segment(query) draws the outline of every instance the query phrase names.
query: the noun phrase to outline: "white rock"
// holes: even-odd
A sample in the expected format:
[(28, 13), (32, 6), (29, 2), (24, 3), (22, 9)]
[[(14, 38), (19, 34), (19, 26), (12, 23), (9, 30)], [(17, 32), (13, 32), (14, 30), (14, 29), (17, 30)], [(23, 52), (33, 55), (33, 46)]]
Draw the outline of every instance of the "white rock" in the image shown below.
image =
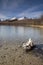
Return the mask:
[(31, 49), (34, 45), (32, 39), (31, 41), (31, 37), (26, 43), (23, 43), (23, 48), (26, 49)]

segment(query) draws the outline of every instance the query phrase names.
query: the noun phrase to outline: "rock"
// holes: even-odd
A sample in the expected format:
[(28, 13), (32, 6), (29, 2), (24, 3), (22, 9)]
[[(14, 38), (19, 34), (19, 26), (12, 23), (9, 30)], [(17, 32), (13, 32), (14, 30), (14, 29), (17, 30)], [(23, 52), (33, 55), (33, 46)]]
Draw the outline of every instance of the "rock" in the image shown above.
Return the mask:
[(28, 39), (30, 40), (25, 43), (23, 43), (23, 47), (25, 50), (29, 50), (33, 48), (34, 45), (31, 39)]
[(7, 47), (3, 48), (6, 50), (9, 48)]
[(17, 49), (14, 50), (17, 51)]

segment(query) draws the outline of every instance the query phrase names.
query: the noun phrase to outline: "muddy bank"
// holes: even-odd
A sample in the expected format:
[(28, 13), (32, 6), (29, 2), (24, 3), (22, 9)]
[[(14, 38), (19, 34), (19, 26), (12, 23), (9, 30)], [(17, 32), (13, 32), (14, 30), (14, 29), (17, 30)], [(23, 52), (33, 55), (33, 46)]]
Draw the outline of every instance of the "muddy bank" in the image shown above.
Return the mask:
[[(22, 44), (8, 44), (10, 43), (6, 44), (6, 42), (4, 45), (0, 46), (0, 65), (43, 65), (43, 51), (42, 47), (43, 49), (43, 44), (41, 45), (36, 45), (36, 47), (32, 50), (28, 52), (27, 51), (26, 53), (24, 49), (23, 51)], [(41, 47), (40, 48), (40, 46), (41, 46)]]

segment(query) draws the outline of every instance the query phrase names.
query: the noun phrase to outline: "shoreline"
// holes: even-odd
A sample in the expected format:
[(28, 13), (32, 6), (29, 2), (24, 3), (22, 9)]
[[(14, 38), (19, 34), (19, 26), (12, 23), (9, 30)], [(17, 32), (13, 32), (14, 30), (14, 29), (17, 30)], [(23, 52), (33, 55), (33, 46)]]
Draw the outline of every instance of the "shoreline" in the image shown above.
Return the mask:
[(31, 27), (42, 28), (43, 28), (43, 25), (30, 25)]
[(24, 26), (28, 27), (28, 26), (40, 28), (43, 28), (43, 20), (39, 19), (27, 19), (23, 20), (19, 20), (21, 21), (17, 20), (8, 20), (0, 22), (0, 26), (3, 25), (16, 26)]
[(41, 50), (37, 49), (39, 50), (34, 50), (27, 52), (24, 51), (21, 45), (22, 44), (6, 44), (8, 45), (4, 44), (0, 49), (0, 65), (43, 65), (43, 56), (42, 58), (43, 54), (42, 56), (40, 53), (37, 52)]
[(21, 24), (23, 25), (19, 24), (15, 25), (16, 24), (0, 24), (1, 27), (2, 25), (5, 26), (18, 26), (29, 27), (41, 28), (43, 28), (43, 25), (29, 25)]

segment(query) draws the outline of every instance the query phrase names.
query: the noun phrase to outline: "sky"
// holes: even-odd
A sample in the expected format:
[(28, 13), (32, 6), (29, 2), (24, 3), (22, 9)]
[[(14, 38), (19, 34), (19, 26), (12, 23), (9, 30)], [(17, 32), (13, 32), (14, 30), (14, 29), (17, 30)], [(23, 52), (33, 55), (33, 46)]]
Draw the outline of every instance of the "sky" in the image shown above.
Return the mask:
[(0, 0), (0, 19), (9, 19), (15, 17), (19, 18), (20, 17), (24, 17), (25, 16), (29, 18), (35, 18), (40, 17), (43, 13), (43, 0)]

